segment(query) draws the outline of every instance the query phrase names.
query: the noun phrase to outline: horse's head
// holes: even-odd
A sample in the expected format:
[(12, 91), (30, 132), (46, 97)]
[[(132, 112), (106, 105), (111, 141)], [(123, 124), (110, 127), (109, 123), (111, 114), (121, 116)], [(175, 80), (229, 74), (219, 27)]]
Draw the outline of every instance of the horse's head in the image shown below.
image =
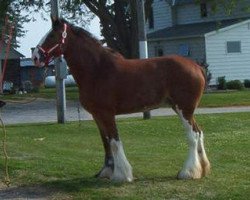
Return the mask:
[(66, 45), (67, 31), (68, 24), (63, 20), (56, 18), (51, 17), (52, 23), (52, 28), (41, 40), (35, 49), (33, 53), (32, 58), (36, 66), (37, 66), (41, 67), (48, 64), (52, 59), (59, 56), (63, 54)]

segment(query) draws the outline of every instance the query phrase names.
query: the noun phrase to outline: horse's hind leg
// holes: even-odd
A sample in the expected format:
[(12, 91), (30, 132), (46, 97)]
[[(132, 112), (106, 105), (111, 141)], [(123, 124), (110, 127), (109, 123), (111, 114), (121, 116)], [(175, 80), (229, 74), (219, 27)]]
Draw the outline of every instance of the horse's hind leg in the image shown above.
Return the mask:
[(178, 179), (196, 179), (200, 178), (208, 173), (210, 166), (210, 165), (205, 152), (203, 140), (203, 134), (202, 132), (197, 125), (195, 121), (193, 116), (193, 112), (191, 112), (183, 111), (177, 108), (175, 108), (175, 110), (178, 114), (184, 126), (187, 136), (189, 148), (188, 157), (182, 169), (178, 174)]
[(200, 130), (199, 138), (198, 143), (198, 153), (200, 161), (202, 168), (202, 176), (206, 176), (210, 171), (210, 163), (207, 157), (204, 146), (204, 135), (202, 131)]
[(120, 181), (118, 182), (127, 181), (129, 182), (133, 180), (132, 169), (132, 168), (127, 159), (124, 152), (122, 143), (119, 138), (115, 122), (115, 120), (114, 116), (108, 115), (102, 116), (104, 115), (99, 115), (94, 117), (100, 131), (105, 151), (105, 159), (104, 166), (101, 170), (97, 175), (97, 177), (106, 178), (108, 178), (114, 181)]

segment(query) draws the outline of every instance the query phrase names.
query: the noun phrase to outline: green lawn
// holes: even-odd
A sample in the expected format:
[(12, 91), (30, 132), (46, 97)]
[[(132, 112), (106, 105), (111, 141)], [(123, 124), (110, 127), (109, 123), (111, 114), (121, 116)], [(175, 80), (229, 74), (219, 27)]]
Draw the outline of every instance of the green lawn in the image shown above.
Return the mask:
[[(242, 91), (229, 91), (217, 92), (219, 91), (209, 93), (205, 93), (202, 98), (200, 105), (200, 107), (213, 107), (234, 106), (250, 106), (250, 89), (246, 89)], [(2, 100), (23, 100), (32, 98), (36, 97), (41, 98), (51, 99), (52, 98), (56, 98), (56, 93), (55, 88), (43, 88), (39, 90), (39, 93), (34, 93), (22, 95), (8, 95), (0, 96), (1, 101)], [(66, 90), (66, 96), (67, 100), (78, 100), (79, 98), (78, 92), (78, 88), (74, 87), (67, 87)]]
[[(103, 149), (96, 125), (90, 121), (85, 121), (80, 123), (69, 123), (65, 125), (49, 124), (7, 126), (8, 142), (8, 153), (10, 157), (9, 166), (12, 184), (21, 187), (17, 190), (22, 194), (22, 189), (32, 188), (33, 191), (42, 191), (42, 197), (54, 199), (159, 199), (226, 199), (248, 200), (250, 195), (250, 133), (250, 113), (244, 113), (232, 114), (197, 115), (197, 120), (205, 132), (207, 153), (212, 165), (212, 171), (209, 176), (200, 180), (192, 180), (184, 181), (176, 180), (177, 171), (181, 168), (187, 153), (187, 146), (182, 126), (177, 117), (160, 117), (145, 121), (140, 119), (123, 119), (118, 121), (118, 126), (127, 156), (133, 167), (134, 175), (136, 179), (133, 183), (116, 184), (106, 180), (99, 180), (92, 177), (99, 170), (103, 162)], [(3, 169), (3, 159), (1, 159), (0, 165)], [(3, 170), (1, 170), (0, 176), (3, 177)]]
[(248, 88), (247, 90), (239, 91), (227, 91), (221, 92), (205, 93), (202, 98), (201, 101), (200, 106), (203, 107), (214, 107), (233, 106), (250, 106), (250, 91)]

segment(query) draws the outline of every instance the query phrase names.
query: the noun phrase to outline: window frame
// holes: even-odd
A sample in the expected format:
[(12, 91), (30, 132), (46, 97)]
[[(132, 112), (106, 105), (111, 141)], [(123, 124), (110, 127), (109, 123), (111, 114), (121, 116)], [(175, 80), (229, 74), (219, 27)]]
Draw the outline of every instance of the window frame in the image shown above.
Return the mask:
[[(179, 44), (178, 53), (178, 55), (180, 55), (184, 57), (189, 57), (191, 53), (190, 49), (190, 45), (186, 43), (182, 43), (184, 44)], [(184, 51), (185, 50), (184, 54), (182, 51)]]
[[(225, 47), (226, 53), (227, 54), (241, 54), (242, 52), (242, 48), (241, 41), (239, 40), (236, 40), (232, 41), (226, 41)], [(238, 46), (239, 48), (238, 47), (239, 51), (232, 51), (230, 50), (229, 52), (229, 46), (227, 46), (231, 43), (237, 43), (240, 45)], [(232, 46), (231, 47), (232, 49)]]

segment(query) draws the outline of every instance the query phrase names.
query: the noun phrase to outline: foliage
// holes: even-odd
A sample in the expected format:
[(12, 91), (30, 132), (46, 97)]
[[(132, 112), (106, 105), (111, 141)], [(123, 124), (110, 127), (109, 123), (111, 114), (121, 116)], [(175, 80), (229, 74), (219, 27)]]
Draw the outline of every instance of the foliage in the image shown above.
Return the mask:
[(244, 89), (244, 85), (241, 81), (237, 80), (226, 81), (225, 76), (221, 77), (218, 77), (217, 80), (217, 89), (219, 90), (234, 89), (238, 90), (242, 90)]
[[(13, 186), (9, 189), (1, 189), (0, 199), (16, 199), (23, 198), (30, 199), (84, 199), (136, 199), (140, 200), (151, 199), (249, 199), (250, 176), (248, 172), (250, 164), (249, 156), (250, 126), (249, 113), (232, 114), (197, 115), (197, 119), (205, 134), (205, 146), (212, 165), (211, 175), (200, 180), (181, 181), (176, 179), (176, 174), (183, 164), (188, 150), (182, 126), (177, 117), (163, 117), (145, 121), (140, 119), (124, 119), (118, 121), (118, 127), (124, 146), (126, 154), (133, 167), (134, 175), (136, 179), (133, 183), (125, 184), (112, 183), (107, 180), (100, 180), (93, 177), (103, 164), (103, 148), (99, 134), (95, 124), (91, 121), (86, 121), (79, 123), (68, 123), (64, 125), (54, 124), (43, 124), (7, 126), (9, 163), (10, 178)], [(3, 159), (0, 159), (0, 166), (3, 166)], [(3, 170), (0, 170), (0, 176), (3, 177)]]
[[(118, 51), (126, 57), (129, 58), (133, 58), (138, 57), (137, 20), (136, 9), (136, 0), (69, 0), (61, 0), (60, 2), (63, 16), (73, 22), (79, 25), (84, 26), (88, 25), (95, 15), (100, 19), (101, 27), (101, 32), (104, 39), (108, 46)], [(21, 37), (25, 34), (25, 30), (23, 30), (22, 25), (23, 23), (34, 19), (30, 13), (35, 12), (44, 13), (40, 11), (50, 12), (50, 0), (2, 0), (0, 4), (0, 27), (4, 24), (3, 20), (6, 13), (8, 13), (15, 18), (16, 26), (16, 36)], [(224, 0), (217, 1), (213, 0), (208, 1), (212, 5), (212, 9), (216, 12), (218, 5), (222, 5), (229, 14), (235, 9), (237, 4), (244, 2), (245, 0), (235, 1), (237, 0), (232, 0), (228, 1)], [(145, 0), (145, 9), (146, 17), (149, 15), (153, 0)], [(196, 0), (197, 4), (204, 0)], [(16, 40), (14, 44), (18, 44)], [(23, 15), (24, 13), (28, 14)], [(20, 12), (25, 11), (27, 12)]]
[[(115, 1), (105, 0), (101, 1), (97, 0), (88, 0), (82, 1), (74, 0), (74, 9), (69, 9), (70, 12), (76, 10), (84, 5), (87, 6), (89, 10), (99, 17), (101, 25), (101, 33), (104, 38), (104, 42), (106, 42), (108, 46), (116, 50), (128, 58), (138, 58), (138, 38), (137, 21), (136, 0), (113, 0)], [(153, 1), (151, 0), (145, 0), (146, 15), (148, 15), (151, 5)]]
[(245, 79), (247, 80), (244, 80), (244, 85), (246, 88), (250, 88), (250, 80), (249, 79)]
[(226, 88), (226, 81), (225, 76), (221, 76), (223, 77), (218, 77), (217, 80), (217, 89), (220, 90), (225, 90)]
[(244, 85), (241, 81), (237, 80), (234, 80), (226, 82), (226, 88), (229, 89), (243, 90), (244, 89)]
[(245, 12), (249, 12), (250, 10), (250, 8), (248, 0), (205, 0), (207, 1), (201, 0), (194, 0), (197, 2), (195, 3), (200, 3), (205, 2), (210, 4), (211, 8), (211, 10), (215, 13), (220, 11), (219, 9), (220, 7), (225, 11), (227, 15), (232, 15), (233, 11), (237, 8), (238, 5), (243, 5), (242, 10), (240, 11)]

